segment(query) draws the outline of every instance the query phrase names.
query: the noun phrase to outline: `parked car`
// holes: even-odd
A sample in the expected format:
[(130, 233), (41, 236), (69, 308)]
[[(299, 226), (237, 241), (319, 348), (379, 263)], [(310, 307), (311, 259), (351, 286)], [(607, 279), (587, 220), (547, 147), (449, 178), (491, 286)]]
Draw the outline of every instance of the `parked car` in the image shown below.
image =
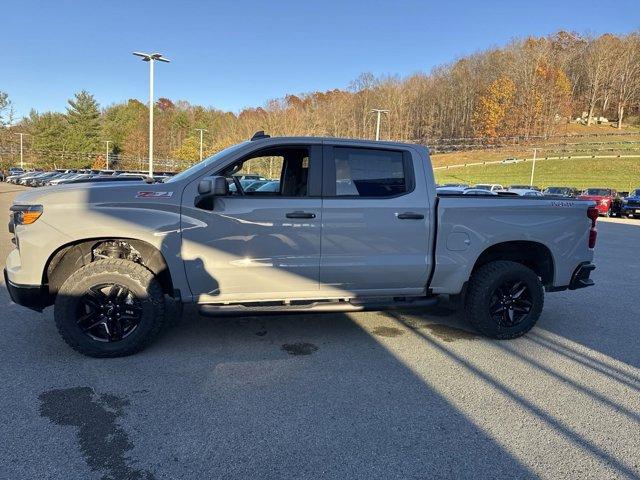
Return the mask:
[(520, 189), (512, 188), (510, 187), (508, 191), (516, 194), (520, 196), (543, 196), (542, 192), (539, 191), (534, 189), (526, 188), (518, 188)]
[(499, 184), (477, 184), (472, 188), (478, 189), (494, 191), (500, 190), (504, 190), (503, 186)]
[(487, 190), (471, 188), (457, 187), (437, 187), (436, 190), (436, 194), (440, 196), (443, 195), (484, 195), (486, 196), (497, 195), (497, 192)]
[[(99, 186), (77, 185), (72, 188), (35, 190), (17, 196), (11, 208), (10, 229), (16, 240), (6, 262), (5, 283), (14, 302), (38, 310), (54, 303), (54, 320), (64, 340), (80, 353), (101, 358), (133, 354), (151, 343), (167, 323), (166, 302), (196, 303), (202, 315), (253, 315), (280, 312), (344, 312), (433, 306), (442, 294), (462, 300), (468, 321), (487, 336), (506, 339), (522, 336), (534, 326), (542, 311), (544, 292), (593, 286), (590, 275), (597, 233), (595, 227), (598, 212), (591, 201), (557, 202), (547, 198), (447, 196), (437, 197), (428, 149), (421, 145), (328, 138), (271, 138), (263, 135), (221, 151), (163, 183), (107, 182)], [(229, 190), (228, 179), (248, 162), (274, 155), (282, 156), (279, 188), (247, 195)]]
[(21, 185), (28, 185), (31, 180), (39, 177), (46, 174), (48, 172), (38, 171), (34, 171), (29, 174), (21, 176), (17, 183)]
[(8, 175), (7, 176), (20, 174), (25, 173), (25, 170), (23, 168), (19, 167), (10, 167), (8, 171)]
[(607, 188), (588, 188), (580, 195), (577, 198), (581, 200), (590, 200), (595, 201), (600, 215), (608, 217), (620, 212), (621, 205), (622, 203), (615, 189)]
[(33, 172), (21, 172), (23, 173), (19, 173), (11, 175), (6, 178), (6, 182), (9, 183), (17, 184), (18, 182), (23, 176), (29, 175)]
[(55, 171), (51, 172), (46, 172), (42, 174), (32, 178), (26, 182), (26, 185), (34, 187), (42, 186), (45, 182), (59, 175), (59, 173)]
[(280, 191), (280, 182), (278, 181), (269, 181), (256, 189), (255, 192), (266, 193), (279, 193)]
[(549, 196), (557, 196), (569, 198), (574, 198), (578, 196), (580, 192), (576, 189), (571, 187), (561, 186), (552, 186), (544, 189), (542, 194)]
[(626, 217), (633, 217), (640, 218), (640, 187), (631, 192), (626, 197), (621, 200), (621, 216)]
[(242, 187), (244, 191), (249, 193), (255, 191), (264, 185), (270, 182), (269, 180), (258, 180), (256, 181), (251, 181), (251, 183), (245, 187)]

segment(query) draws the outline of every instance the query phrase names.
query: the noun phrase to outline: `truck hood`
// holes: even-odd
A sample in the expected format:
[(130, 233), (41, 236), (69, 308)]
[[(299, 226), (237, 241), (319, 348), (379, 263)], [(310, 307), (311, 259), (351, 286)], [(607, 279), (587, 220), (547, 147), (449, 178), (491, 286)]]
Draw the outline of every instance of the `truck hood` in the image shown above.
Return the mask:
[(607, 200), (611, 200), (611, 197), (607, 196), (595, 195), (581, 195), (577, 197), (577, 198), (581, 200), (589, 200), (596, 201)]
[(73, 184), (44, 187), (27, 191), (15, 197), (13, 204), (29, 205), (38, 204), (45, 206), (49, 204), (79, 204), (83, 203), (90, 204), (145, 202), (171, 199), (180, 196), (176, 193), (178, 185), (158, 183), (154, 184), (146, 184), (122, 182), (106, 182), (97, 184)]

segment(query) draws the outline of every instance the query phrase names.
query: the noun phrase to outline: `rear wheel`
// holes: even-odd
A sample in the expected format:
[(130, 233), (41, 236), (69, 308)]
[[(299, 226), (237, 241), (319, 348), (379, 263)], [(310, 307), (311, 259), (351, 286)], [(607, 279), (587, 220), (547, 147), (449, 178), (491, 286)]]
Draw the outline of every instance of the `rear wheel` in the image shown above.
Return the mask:
[(57, 327), (64, 340), (73, 348), (83, 354), (94, 357), (116, 357), (129, 355), (140, 351), (152, 341), (162, 329), (165, 321), (165, 300), (161, 287), (151, 271), (140, 265), (126, 260), (114, 259), (106, 259), (94, 262), (79, 269), (64, 282), (57, 295), (54, 310), (54, 315)]
[(509, 261), (494, 261), (483, 266), (474, 272), (470, 280), (465, 303), (465, 309), (467, 320), (478, 330), (488, 336), (499, 339), (515, 338), (525, 334), (536, 324), (542, 310), (544, 297), (542, 284), (534, 271), (521, 264)]

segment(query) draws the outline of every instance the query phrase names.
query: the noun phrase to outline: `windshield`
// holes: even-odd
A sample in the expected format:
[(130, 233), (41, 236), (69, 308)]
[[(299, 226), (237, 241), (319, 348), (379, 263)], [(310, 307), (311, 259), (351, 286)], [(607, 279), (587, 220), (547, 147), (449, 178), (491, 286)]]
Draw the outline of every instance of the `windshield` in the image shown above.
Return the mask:
[(602, 196), (607, 196), (611, 195), (611, 190), (609, 189), (597, 188), (590, 188), (585, 191), (585, 195)]
[(559, 187), (550, 187), (546, 189), (546, 192), (552, 194), (562, 194), (569, 193), (569, 188)]
[(633, 191), (629, 194), (629, 196), (636, 197), (640, 197), (640, 189), (637, 189)]
[(181, 180), (188, 177), (194, 173), (202, 169), (206, 168), (213, 163), (225, 156), (246, 145), (249, 142), (243, 142), (222, 150), (212, 156), (207, 158), (170, 178), (164, 180), (164, 183), (169, 183)]
[(479, 184), (474, 187), (476, 189), (487, 190), (491, 190), (492, 188), (492, 186), (490, 185)]

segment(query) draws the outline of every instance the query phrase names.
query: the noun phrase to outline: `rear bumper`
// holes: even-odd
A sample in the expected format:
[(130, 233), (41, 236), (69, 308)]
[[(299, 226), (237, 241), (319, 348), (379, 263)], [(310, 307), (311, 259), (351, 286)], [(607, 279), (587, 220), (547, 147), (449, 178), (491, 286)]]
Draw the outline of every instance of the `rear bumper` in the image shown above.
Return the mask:
[(594, 281), (590, 277), (591, 272), (597, 267), (592, 263), (588, 262), (580, 265), (573, 274), (569, 289), (572, 290), (589, 287), (595, 285)]
[(572, 276), (569, 285), (554, 287), (547, 287), (547, 292), (552, 292), (568, 290), (574, 290), (593, 286), (595, 283), (590, 277), (591, 272), (597, 267), (593, 263), (589, 262), (583, 262), (577, 267)]
[(12, 283), (9, 279), (6, 267), (4, 270), (4, 277), (6, 286), (12, 301), (15, 303), (33, 310), (40, 312), (47, 306), (50, 305), (48, 289), (44, 286), (38, 285), (20, 285)]

